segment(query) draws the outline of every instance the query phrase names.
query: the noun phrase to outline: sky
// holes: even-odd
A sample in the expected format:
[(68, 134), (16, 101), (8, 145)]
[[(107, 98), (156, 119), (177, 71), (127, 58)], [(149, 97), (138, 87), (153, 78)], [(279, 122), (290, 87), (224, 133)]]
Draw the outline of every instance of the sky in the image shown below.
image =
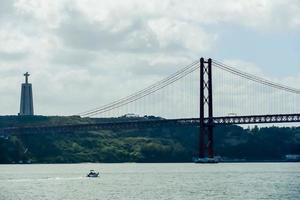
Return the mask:
[(257, 73), (265, 78), (279, 82), (295, 88), (300, 88), (300, 0), (175, 0), (121, 0), (11, 0), (0, 0), (0, 115), (13, 115), (19, 113), (20, 93), (20, 86), (24, 79), (23, 75), (27, 70), (31, 75), (29, 79), (33, 86), (35, 114), (44, 115), (71, 115), (97, 107), (130, 94), (151, 84), (169, 75), (197, 59), (201, 57), (211, 58), (230, 64), (248, 72)]

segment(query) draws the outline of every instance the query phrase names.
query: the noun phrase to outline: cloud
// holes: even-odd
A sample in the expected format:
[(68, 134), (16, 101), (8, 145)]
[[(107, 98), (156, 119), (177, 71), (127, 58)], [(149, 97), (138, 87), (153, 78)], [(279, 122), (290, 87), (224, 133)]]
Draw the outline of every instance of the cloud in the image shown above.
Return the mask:
[[(208, 56), (218, 51), (218, 44), (222, 39), (222, 27), (231, 26), (237, 29), (246, 27), (258, 33), (287, 32), (299, 32), (300, 7), (299, 0), (267, 0), (239, 1), (229, 0), (219, 1), (215, 0), (187, 1), (172, 0), (160, 1), (156, 0), (152, 1), (129, 0), (119, 1), (85, 0), (56, 0), (50, 1), (28, 0), (17, 0), (13, 1), (3, 0), (0, 3), (0, 70), (1, 114), (17, 114), (19, 105), (20, 84), (23, 80), (22, 74), (26, 71), (32, 73), (30, 80), (33, 84), (36, 113), (41, 114), (74, 114), (111, 101), (143, 88), (163, 78), (172, 73), (203, 55)], [(243, 61), (237, 62), (235, 58), (227, 58), (227, 63), (239, 66), (249, 66), (244, 70), (260, 74), (264, 69), (257, 67), (257, 63), (248, 64)], [(298, 84), (299, 75), (293, 75), (281, 79), (292, 84)]]
[(286, 1), (278, 0), (253, 0), (249, 1), (243, 0), (227, 0), (221, 1), (213, 0), (206, 0), (198, 1), (188, 0), (184, 2), (177, 0), (175, 1), (171, 1), (173, 6), (170, 6), (171, 10), (169, 13), (174, 17), (178, 17), (185, 20), (194, 21), (203, 24), (233, 24), (262, 31), (284, 30), (294, 28), (294, 20), (299, 19), (300, 14), (299, 13), (300, 5), (299, 0), (290, 0)]
[(57, 30), (57, 34), (61, 40), (67, 47), (79, 49), (83, 49), (91, 51), (99, 51), (103, 50), (116, 51), (126, 51), (130, 52), (138, 50), (145, 52), (145, 51), (154, 50), (155, 43), (155, 39), (147, 31), (143, 29), (143, 25), (137, 22), (126, 29), (122, 29), (117, 31), (112, 29), (97, 21), (92, 21), (88, 20), (85, 16), (81, 16), (79, 12), (72, 11), (69, 15), (68, 19), (65, 20)]

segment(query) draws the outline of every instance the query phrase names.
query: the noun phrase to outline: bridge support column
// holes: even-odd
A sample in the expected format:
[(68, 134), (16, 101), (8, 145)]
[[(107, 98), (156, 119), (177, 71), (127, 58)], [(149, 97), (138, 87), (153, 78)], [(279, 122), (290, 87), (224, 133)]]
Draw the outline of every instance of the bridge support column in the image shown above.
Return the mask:
[[(214, 158), (213, 143), (213, 106), (212, 83), (212, 60), (210, 59), (209, 58), (206, 62), (203, 57), (200, 60), (200, 115), (199, 120), (200, 118), (199, 131), (199, 158), (203, 158), (207, 157), (210, 158)], [(205, 122), (205, 118), (209, 120)]]

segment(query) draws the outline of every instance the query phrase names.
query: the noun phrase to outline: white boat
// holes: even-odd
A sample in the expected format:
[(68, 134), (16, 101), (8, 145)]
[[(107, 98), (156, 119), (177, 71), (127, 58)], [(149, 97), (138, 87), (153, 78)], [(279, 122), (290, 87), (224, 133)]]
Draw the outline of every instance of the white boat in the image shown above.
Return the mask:
[(90, 171), (87, 175), (87, 177), (98, 177), (99, 176), (99, 172), (95, 172), (94, 170), (90, 170)]

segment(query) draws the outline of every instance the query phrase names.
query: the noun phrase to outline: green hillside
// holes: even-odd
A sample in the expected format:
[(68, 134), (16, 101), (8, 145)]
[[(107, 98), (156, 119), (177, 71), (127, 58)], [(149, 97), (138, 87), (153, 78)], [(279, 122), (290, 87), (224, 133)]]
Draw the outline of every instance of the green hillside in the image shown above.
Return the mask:
[[(0, 137), (0, 163), (66, 163), (89, 162), (190, 162), (192, 157), (196, 155), (197, 147), (197, 141), (198, 127), (176, 127), (158, 128), (134, 129), (119, 129), (79, 132), (64, 134), (55, 133), (37, 134), (15, 135), (8, 137)], [(300, 127), (296, 128), (281, 128), (277, 127), (245, 129), (238, 126), (224, 126), (215, 128), (215, 148), (216, 154), (228, 159), (244, 159), (249, 161), (258, 160), (281, 160), (287, 154), (300, 154)], [(51, 117), (39, 116), (29, 117), (7, 116), (0, 116), (0, 127), (27, 125), (52, 125), (110, 121), (115, 120), (120, 120), (120, 118), (108, 119), (103, 119), (81, 118), (76, 116), (68, 117)]]

